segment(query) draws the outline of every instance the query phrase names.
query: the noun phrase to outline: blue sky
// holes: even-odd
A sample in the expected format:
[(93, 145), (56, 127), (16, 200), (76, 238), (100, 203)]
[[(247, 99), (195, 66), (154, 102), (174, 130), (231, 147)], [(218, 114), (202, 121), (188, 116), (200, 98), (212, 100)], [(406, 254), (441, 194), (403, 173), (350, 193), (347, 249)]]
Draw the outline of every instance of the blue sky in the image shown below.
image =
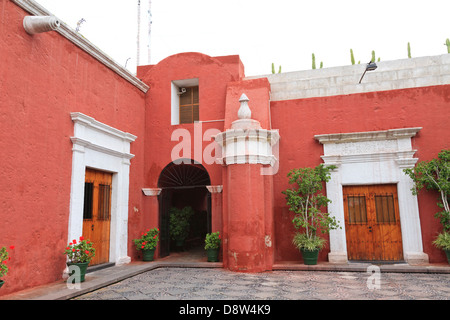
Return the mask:
[[(175, 53), (193, 51), (215, 56), (236, 54), (241, 56), (247, 76), (271, 73), (271, 62), (282, 66), (283, 72), (311, 69), (311, 54), (315, 53), (317, 66), (322, 60), (325, 67), (350, 65), (350, 48), (354, 51), (355, 59), (365, 63), (370, 61), (372, 49), (382, 61), (407, 58), (407, 43), (411, 42), (412, 57), (446, 54), (447, 50), (444, 44), (446, 39), (450, 37), (450, 0), (417, 1), (413, 0), (379, 0), (375, 1), (355, 0), (316, 0), (312, 1), (290, 0), (152, 0), (152, 17), (151, 38), (148, 37), (148, 0), (141, 0), (141, 11), (140, 64), (147, 64), (147, 45), (150, 38), (150, 63), (154, 64)], [(81, 25), (80, 33), (119, 63), (126, 66), (130, 71), (135, 72), (137, 59), (137, 0), (36, 0), (42, 5), (74, 29), (81, 18), (87, 20)]]

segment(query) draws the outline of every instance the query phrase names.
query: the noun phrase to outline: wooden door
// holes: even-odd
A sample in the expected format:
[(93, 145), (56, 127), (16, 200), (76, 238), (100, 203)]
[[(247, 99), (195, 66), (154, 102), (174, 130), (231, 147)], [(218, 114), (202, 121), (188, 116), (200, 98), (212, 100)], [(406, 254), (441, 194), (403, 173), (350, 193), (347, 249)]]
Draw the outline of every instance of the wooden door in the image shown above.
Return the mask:
[(112, 175), (113, 174), (86, 168), (85, 185), (84, 209), (83, 216), (83, 237), (90, 240), (96, 250), (95, 256), (90, 263), (91, 266), (103, 263), (109, 262), (110, 233), (111, 205), (111, 195)]
[(348, 258), (350, 260), (385, 261), (398, 261), (403, 260), (402, 240), (398, 204), (397, 187), (394, 183), (387, 185), (355, 186), (344, 186), (343, 189), (345, 221)]

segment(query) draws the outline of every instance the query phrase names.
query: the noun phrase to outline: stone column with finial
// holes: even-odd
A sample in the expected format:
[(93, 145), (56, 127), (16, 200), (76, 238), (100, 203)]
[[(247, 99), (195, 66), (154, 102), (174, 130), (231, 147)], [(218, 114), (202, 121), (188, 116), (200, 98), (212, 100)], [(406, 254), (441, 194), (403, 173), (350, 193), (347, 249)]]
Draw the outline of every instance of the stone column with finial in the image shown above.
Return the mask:
[(259, 122), (251, 118), (251, 111), (249, 105), (249, 98), (243, 93), (239, 100), (240, 106), (238, 113), (238, 119), (232, 122), (230, 129), (217, 135), (215, 139), (222, 149), (222, 156), (217, 160), (225, 166), (225, 177), (224, 189), (226, 185), (224, 199), (227, 211), (224, 215), (223, 227), (225, 235), (224, 244), (224, 266), (232, 271), (251, 272), (261, 272), (272, 269), (273, 259), (272, 235), (273, 223), (271, 202), (266, 199), (272, 197), (271, 182), (262, 172), (263, 167), (274, 165), (277, 160), (272, 152), (272, 146), (278, 142), (279, 136), (278, 131), (262, 129)]

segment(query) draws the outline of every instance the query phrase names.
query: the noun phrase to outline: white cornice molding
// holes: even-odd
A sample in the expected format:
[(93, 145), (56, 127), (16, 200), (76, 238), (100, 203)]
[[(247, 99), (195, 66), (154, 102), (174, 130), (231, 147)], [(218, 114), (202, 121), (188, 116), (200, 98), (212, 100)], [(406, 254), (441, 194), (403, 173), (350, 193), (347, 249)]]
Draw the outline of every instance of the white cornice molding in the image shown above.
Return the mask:
[(86, 147), (93, 150), (101, 152), (101, 153), (110, 155), (128, 160), (133, 159), (134, 155), (129, 153), (117, 151), (97, 144), (91, 142), (81, 138), (72, 137), (70, 138), (73, 144), (74, 145), (73, 150), (74, 151), (82, 152), (82, 148), (81, 150), (80, 147)]
[[(149, 86), (147, 85), (139, 79), (128, 70), (116, 62), (110, 57), (89, 41), (74, 30), (70, 28), (67, 24), (61, 21), (59, 28), (55, 30), (70, 41), (116, 73), (123, 78), (145, 93), (149, 90)], [(53, 16), (49, 11), (33, 0), (9, 0), (11, 1), (29, 13), (36, 16)]]
[(396, 139), (406, 138), (410, 138), (416, 135), (418, 131), (419, 131), (423, 128), (419, 127), (414, 127), (412, 128), (408, 128), (394, 129), (379, 131), (364, 132), (344, 133), (330, 134), (316, 135), (313, 137), (322, 144), (329, 143), (359, 142), (360, 141), (374, 141)]
[(119, 130), (96, 120), (95, 119), (84, 114), (79, 112), (71, 112), (71, 118), (75, 123), (79, 123), (97, 130), (109, 135), (117, 138), (122, 139), (128, 142), (134, 142), (138, 136), (133, 135), (130, 133)]
[(223, 190), (223, 185), (208, 185), (210, 186), (206, 186), (207, 190), (211, 193), (221, 193)]
[(142, 188), (142, 192), (143, 192), (145, 196), (156, 196), (160, 195), (160, 194), (162, 190), (161, 188)]

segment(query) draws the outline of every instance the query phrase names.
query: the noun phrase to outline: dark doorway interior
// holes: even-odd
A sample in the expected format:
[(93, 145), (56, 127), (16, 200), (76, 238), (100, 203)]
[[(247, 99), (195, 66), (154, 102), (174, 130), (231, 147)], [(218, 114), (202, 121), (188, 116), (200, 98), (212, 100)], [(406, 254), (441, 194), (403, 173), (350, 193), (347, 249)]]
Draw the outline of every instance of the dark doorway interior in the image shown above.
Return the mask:
[[(197, 250), (204, 245), (204, 241), (206, 233), (211, 232), (211, 209), (210, 194), (206, 187), (210, 182), (209, 175), (206, 170), (202, 165), (189, 160), (179, 164), (171, 163), (164, 168), (159, 176), (158, 187), (162, 189), (159, 199), (160, 243), (160, 257), (168, 256), (172, 250)], [(169, 221), (169, 211), (172, 206), (181, 209), (186, 206), (191, 206), (194, 210), (194, 214), (190, 220), (189, 234), (182, 249), (175, 246), (174, 241), (170, 238)]]

